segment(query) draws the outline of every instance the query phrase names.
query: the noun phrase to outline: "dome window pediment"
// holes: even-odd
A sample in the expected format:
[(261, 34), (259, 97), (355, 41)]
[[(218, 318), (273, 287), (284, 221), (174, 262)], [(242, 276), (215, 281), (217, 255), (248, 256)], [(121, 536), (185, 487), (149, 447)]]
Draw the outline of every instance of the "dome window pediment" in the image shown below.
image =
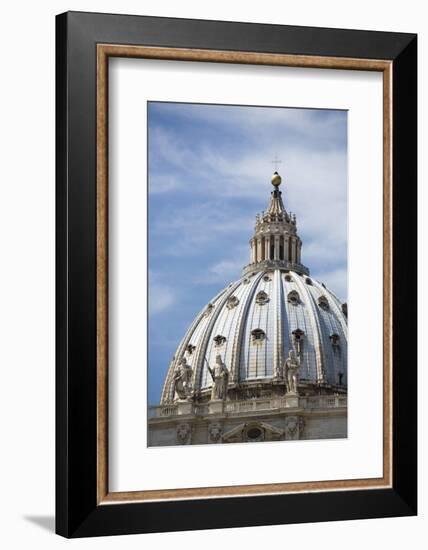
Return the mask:
[(229, 310), (234, 308), (239, 304), (239, 300), (236, 296), (232, 295), (234, 296), (230, 296), (227, 300), (226, 306)]
[(293, 290), (294, 291), (289, 292), (287, 296), (287, 301), (293, 305), (298, 305), (300, 301), (300, 299), (299, 295), (297, 291)]
[(187, 353), (190, 355), (192, 355), (196, 348), (196, 346), (191, 344), (188, 344), (186, 348)]
[(304, 337), (304, 331), (299, 328), (298, 328), (292, 332), (293, 338), (294, 336), (295, 341), (302, 341)]
[(256, 303), (259, 305), (264, 305), (268, 303), (270, 299), (269, 298), (268, 294), (264, 291), (261, 291), (257, 293), (256, 298)]
[(258, 328), (252, 330), (251, 333), (253, 343), (260, 343), (264, 341), (266, 337), (266, 335), (264, 331), (262, 329)]
[(320, 308), (326, 311), (329, 310), (329, 303), (327, 299), (324, 295), (321, 295), (318, 299), (318, 304)]
[(204, 316), (207, 317), (211, 314), (214, 308), (214, 305), (211, 303), (209, 303), (206, 308), (205, 311)]
[(221, 347), (226, 341), (226, 337), (222, 335), (218, 335), (214, 337), (213, 340), (215, 344), (215, 347)]

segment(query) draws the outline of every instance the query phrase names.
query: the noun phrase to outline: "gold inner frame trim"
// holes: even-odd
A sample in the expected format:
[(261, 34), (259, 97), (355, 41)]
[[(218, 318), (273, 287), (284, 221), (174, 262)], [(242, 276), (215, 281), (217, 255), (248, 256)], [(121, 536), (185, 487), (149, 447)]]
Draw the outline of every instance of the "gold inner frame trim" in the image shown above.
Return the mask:
[[(392, 62), (383, 60), (260, 53), (252, 52), (205, 50), (196, 49), (97, 44), (97, 254), (97, 502), (100, 506), (111, 503), (208, 498), (234, 497), (267, 494), (384, 488), (392, 486), (392, 414), (393, 410), (392, 395)], [(226, 63), (351, 70), (376, 71), (383, 73), (383, 310), (383, 476), (378, 478), (263, 484), (232, 486), (117, 492), (109, 492), (108, 483), (108, 61), (109, 57), (120, 57)]]

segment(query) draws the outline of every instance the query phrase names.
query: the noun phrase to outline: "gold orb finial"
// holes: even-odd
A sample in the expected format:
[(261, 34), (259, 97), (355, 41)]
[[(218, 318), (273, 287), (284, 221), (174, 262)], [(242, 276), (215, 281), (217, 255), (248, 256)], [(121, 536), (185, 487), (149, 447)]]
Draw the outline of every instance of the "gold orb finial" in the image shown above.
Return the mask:
[(277, 171), (276, 170), (272, 176), (271, 181), (271, 182), (274, 187), (277, 188), (280, 186), (282, 180), (281, 177)]

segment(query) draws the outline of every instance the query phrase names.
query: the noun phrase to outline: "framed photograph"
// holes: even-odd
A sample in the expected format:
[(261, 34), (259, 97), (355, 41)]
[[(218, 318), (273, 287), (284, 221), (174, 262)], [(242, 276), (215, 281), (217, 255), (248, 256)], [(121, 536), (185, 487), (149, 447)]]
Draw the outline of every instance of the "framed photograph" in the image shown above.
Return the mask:
[(57, 16), (57, 278), (57, 471), (57, 534), (74, 537), (415, 515), (417, 511), (416, 438), (416, 323), (416, 95), (417, 37), (410, 34), (70, 12)]

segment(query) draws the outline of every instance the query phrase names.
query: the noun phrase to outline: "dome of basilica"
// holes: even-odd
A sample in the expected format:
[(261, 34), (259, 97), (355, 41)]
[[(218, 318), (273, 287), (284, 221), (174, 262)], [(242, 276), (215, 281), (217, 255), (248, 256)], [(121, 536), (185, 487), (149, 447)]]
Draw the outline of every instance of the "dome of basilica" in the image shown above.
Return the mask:
[(297, 233), (296, 217), (285, 209), (279, 187), (282, 178), (275, 172), (272, 181), (273, 189), (267, 210), (257, 216), (254, 235), (250, 242), (250, 261), (239, 280), (231, 283), (216, 296), (199, 312), (178, 346), (164, 383), (161, 399), (162, 404), (170, 403), (177, 399), (175, 379), (177, 370), (184, 367), (189, 376), (192, 399), (202, 401), (210, 398), (213, 383), (212, 368), (217, 361), (225, 365), (228, 378), (225, 398), (238, 400), (275, 393), (281, 396), (286, 390), (286, 361), (291, 351), (299, 362), (298, 390), (301, 395), (332, 391), (346, 394), (347, 378), (347, 309), (329, 288), (310, 276), (309, 269), (301, 263), (302, 243)]

